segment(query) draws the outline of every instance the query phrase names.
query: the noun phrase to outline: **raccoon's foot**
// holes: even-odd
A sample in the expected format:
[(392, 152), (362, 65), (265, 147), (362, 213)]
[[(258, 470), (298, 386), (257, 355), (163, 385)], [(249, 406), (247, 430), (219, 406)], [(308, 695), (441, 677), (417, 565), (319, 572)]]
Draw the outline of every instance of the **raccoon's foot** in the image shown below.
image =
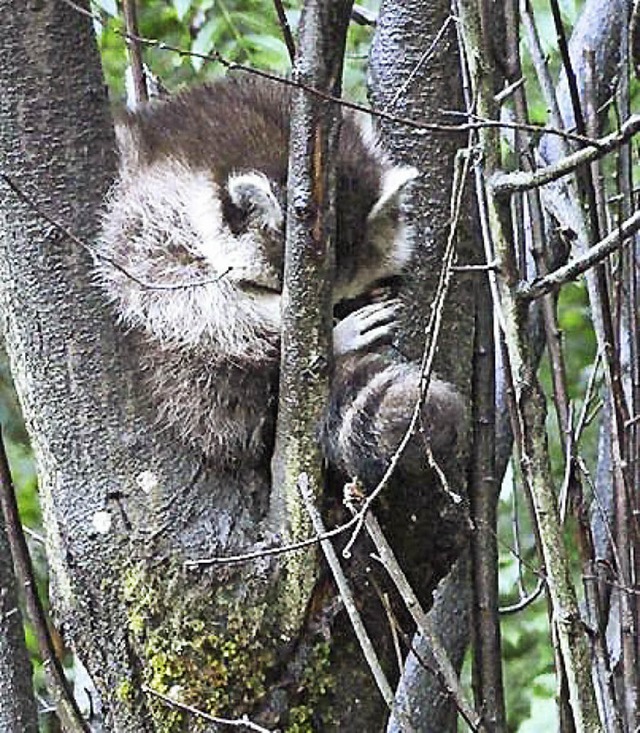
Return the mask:
[(401, 306), (398, 299), (384, 301), (368, 304), (349, 314), (333, 328), (333, 342), (334, 354), (337, 358), (349, 353), (377, 346), (391, 341), (396, 331), (398, 314)]
[[(455, 452), (458, 434), (463, 419), (464, 411), (461, 397), (452, 385), (433, 377), (423, 401), (414, 434), (405, 449), (401, 463), (404, 470), (413, 475), (423, 472), (426, 464), (427, 449), (431, 451), (436, 461), (444, 460)], [(415, 408), (420, 398), (420, 371), (414, 364), (401, 377), (390, 384), (380, 402), (372, 423), (372, 433), (377, 436), (377, 450), (380, 455), (390, 458), (395, 452), (409, 429)]]
[[(330, 462), (349, 476), (358, 476), (368, 488), (376, 486), (411, 426), (412, 417), (420, 398), (420, 370), (415, 364), (396, 361), (382, 354), (361, 355), (350, 353), (337, 361), (329, 407), (322, 434), (325, 453)], [(405, 476), (416, 477), (424, 475), (428, 467), (427, 446), (439, 462), (454, 453), (457, 436), (464, 412), (462, 401), (454, 387), (433, 377), (422, 405), (416, 429), (404, 450), (398, 468)]]

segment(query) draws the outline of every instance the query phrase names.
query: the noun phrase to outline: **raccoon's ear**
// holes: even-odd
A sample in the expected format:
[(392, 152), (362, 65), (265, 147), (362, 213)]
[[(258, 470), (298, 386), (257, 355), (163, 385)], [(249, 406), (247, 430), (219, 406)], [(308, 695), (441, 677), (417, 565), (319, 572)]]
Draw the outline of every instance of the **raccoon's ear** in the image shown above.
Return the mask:
[(254, 171), (243, 173), (231, 174), (227, 181), (227, 189), (231, 202), (241, 213), (247, 224), (264, 228), (279, 230), (283, 222), (283, 214), (281, 206), (274, 192), (270, 181), (264, 174)]
[(419, 171), (413, 167), (404, 167), (398, 166), (386, 170), (382, 177), (381, 193), (379, 198), (374, 205), (368, 215), (368, 221), (372, 221), (390, 215), (397, 216), (399, 209), (400, 197), (403, 190), (408, 183), (419, 175)]

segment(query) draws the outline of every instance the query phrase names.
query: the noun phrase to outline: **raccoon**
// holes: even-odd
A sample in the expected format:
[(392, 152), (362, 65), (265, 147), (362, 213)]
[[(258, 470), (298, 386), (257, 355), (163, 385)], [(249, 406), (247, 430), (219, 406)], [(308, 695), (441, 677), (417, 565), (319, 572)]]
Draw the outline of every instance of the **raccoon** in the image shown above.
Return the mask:
[[(106, 202), (102, 232), (97, 243), (96, 277), (125, 325), (142, 331), (148, 344), (146, 374), (161, 420), (220, 467), (268, 465), (273, 444), (278, 378), (280, 315), (286, 211), (290, 92), (283, 85), (244, 78), (229, 78), (193, 88), (126, 114), (116, 128), (121, 157), (120, 172)], [(337, 160), (335, 303), (358, 303), (345, 310), (334, 331), (335, 376), (325, 422), (318, 433), (327, 458), (338, 470), (370, 482), (376, 481), (402, 437), (419, 394), (419, 372), (416, 366), (399, 360), (383, 347), (391, 340), (398, 317), (398, 299), (369, 299), (377, 284), (401, 277), (412, 253), (404, 234), (399, 205), (403, 189), (416, 174), (415, 170), (392, 166), (366, 137), (354, 117), (344, 113)], [(451, 448), (461, 414), (460, 401), (453, 387), (433, 379), (424, 406), (424, 423), (435, 452)], [(425, 460), (417, 445), (407, 452), (406, 467), (421, 471)]]

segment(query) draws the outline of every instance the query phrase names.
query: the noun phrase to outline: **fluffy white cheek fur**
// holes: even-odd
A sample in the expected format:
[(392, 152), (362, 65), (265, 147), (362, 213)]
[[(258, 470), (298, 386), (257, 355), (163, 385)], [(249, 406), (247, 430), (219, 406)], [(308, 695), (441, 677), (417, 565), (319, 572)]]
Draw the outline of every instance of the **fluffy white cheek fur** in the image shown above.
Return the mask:
[(102, 255), (120, 264), (131, 277), (99, 257), (96, 268), (98, 279), (109, 295), (118, 305), (122, 320), (129, 325), (141, 326), (156, 338), (168, 345), (193, 346), (199, 345), (225, 356), (240, 358), (272, 349), (279, 330), (279, 294), (255, 294), (242, 291), (239, 283), (251, 280), (254, 273), (264, 273), (267, 264), (256, 250), (256, 243), (247, 237), (235, 238), (225, 225), (215, 183), (206, 173), (189, 170), (175, 161), (166, 161), (139, 172), (137, 177), (129, 177), (114, 190), (105, 217), (105, 227), (97, 248)]

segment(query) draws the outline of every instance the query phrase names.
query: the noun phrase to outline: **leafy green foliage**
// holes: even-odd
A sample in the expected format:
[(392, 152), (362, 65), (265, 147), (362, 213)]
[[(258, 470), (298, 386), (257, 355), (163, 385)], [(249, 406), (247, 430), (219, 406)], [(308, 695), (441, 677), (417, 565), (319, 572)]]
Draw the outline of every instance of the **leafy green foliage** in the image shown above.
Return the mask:
[[(228, 64), (240, 64), (286, 76), (290, 72), (291, 63), (272, 0), (150, 0), (139, 4), (139, 34), (150, 41), (162, 41), (164, 48), (157, 44), (145, 44), (143, 50), (145, 62), (152, 73), (171, 91), (182, 85), (210, 79), (225, 73)], [(97, 28), (105, 75), (114, 101), (124, 99), (124, 81), (127, 64), (123, 21), (114, 11), (114, 0), (103, 0), (101, 7), (107, 20)], [(352, 24), (349, 34), (347, 55), (345, 63), (345, 89), (348, 96), (364, 100), (366, 61), (372, 29)], [(299, 20), (301, 3), (287, 0), (284, 4), (288, 21), (294, 35)], [(372, 10), (379, 4), (378, 0), (366, 3)], [(181, 49), (182, 54), (166, 47)], [(224, 63), (217, 60), (220, 56)]]

